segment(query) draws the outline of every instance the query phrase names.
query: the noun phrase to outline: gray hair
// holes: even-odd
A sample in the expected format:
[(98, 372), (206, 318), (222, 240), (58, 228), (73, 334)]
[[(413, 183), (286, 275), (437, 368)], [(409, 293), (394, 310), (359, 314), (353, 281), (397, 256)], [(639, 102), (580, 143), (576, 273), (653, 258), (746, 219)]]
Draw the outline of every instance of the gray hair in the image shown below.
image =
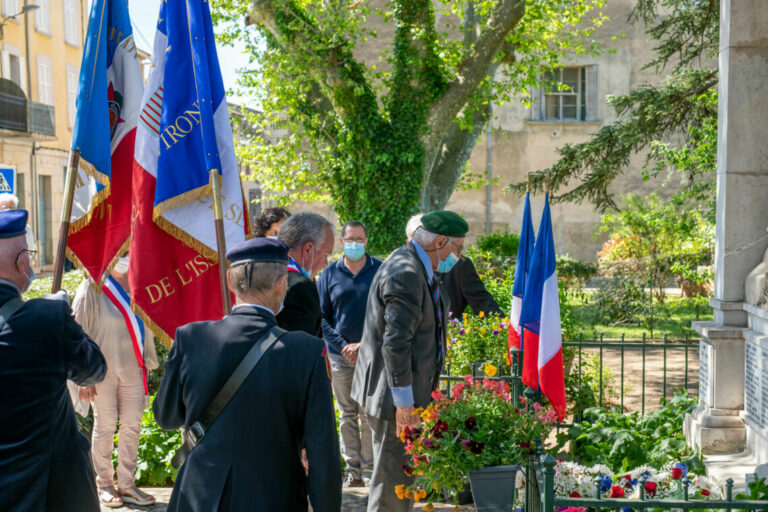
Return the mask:
[(19, 200), (17, 196), (9, 193), (2, 193), (0, 196), (0, 206), (10, 202), (13, 206), (10, 208), (0, 207), (0, 209), (4, 210), (9, 209), (17, 209), (19, 204)]
[(327, 231), (333, 232), (333, 226), (327, 219), (318, 214), (310, 212), (297, 212), (286, 219), (282, 225), (278, 236), (279, 240), (285, 243), (292, 250), (301, 247), (307, 242), (311, 242), (317, 247), (321, 246), (326, 242)]
[(243, 264), (233, 266), (229, 268), (230, 280), (234, 292), (249, 295), (258, 294), (263, 293), (273, 288), (280, 277), (287, 273), (286, 263), (276, 262), (260, 262), (250, 261)]
[(421, 226), (421, 219), (423, 215), (421, 212), (409, 218), (406, 225), (405, 229), (405, 233), (408, 240), (411, 240), (415, 231)]
[(412, 239), (422, 246), (429, 245), (433, 243), (440, 234), (430, 232), (426, 230), (421, 226), (418, 226), (412, 234)]

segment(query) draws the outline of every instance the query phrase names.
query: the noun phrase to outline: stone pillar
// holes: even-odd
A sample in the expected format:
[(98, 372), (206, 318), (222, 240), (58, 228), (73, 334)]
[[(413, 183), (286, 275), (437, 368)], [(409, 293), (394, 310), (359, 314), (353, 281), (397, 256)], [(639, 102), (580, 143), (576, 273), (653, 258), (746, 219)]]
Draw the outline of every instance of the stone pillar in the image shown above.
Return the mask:
[(745, 281), (749, 273), (761, 260), (768, 243), (768, 199), (768, 60), (768, 0), (721, 0), (719, 76), (717, 191), (717, 210), (714, 299), (710, 303), (714, 310), (714, 323), (695, 323), (694, 327), (703, 337), (701, 354), (709, 363), (702, 366), (702, 379), (710, 390), (701, 398), (699, 408), (687, 418), (685, 428), (689, 443), (698, 445), (703, 453), (736, 453), (746, 448), (746, 428), (740, 415), (744, 407), (744, 331), (748, 329), (748, 317), (743, 305)]
[(717, 181), (717, 216), (715, 262), (714, 319), (718, 325), (746, 326), (746, 313), (740, 308), (729, 308), (728, 303), (741, 303), (744, 299), (744, 285), (747, 275), (761, 260), (768, 243), (768, 202), (766, 195), (768, 188), (768, 75), (768, 2), (764, 0), (721, 0), (721, 23), (719, 65), (719, 107)]

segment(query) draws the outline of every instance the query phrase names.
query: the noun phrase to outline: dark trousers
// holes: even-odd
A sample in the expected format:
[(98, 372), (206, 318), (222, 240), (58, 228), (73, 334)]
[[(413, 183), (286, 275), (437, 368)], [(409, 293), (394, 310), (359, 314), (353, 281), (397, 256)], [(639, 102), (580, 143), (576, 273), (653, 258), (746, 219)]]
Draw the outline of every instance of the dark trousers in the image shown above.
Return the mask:
[(395, 486), (402, 484), (407, 486), (413, 484), (414, 478), (406, 476), (401, 465), (409, 464), (410, 460), (405, 451), (404, 444), (396, 435), (396, 423), (369, 416), (368, 419), (373, 435), (374, 469), (370, 484), (369, 495), (368, 512), (410, 512), (414, 506), (411, 499), (400, 500), (395, 493)]

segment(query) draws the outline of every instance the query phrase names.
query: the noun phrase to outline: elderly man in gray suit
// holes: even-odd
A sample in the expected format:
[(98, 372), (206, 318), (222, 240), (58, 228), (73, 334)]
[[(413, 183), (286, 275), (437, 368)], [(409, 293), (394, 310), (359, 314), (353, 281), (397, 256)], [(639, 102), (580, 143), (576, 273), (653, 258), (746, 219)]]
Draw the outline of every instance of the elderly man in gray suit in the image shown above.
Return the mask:
[(391, 512), (412, 510), (411, 500), (399, 500), (394, 492), (395, 485), (412, 483), (413, 477), (406, 475), (402, 467), (409, 461), (399, 434), (406, 426), (414, 428), (420, 420), (414, 409), (428, 405), (445, 360), (445, 339), (448, 304), (441, 296), (436, 272), (447, 272), (456, 262), (461, 254), (468, 225), (458, 214), (448, 211), (436, 211), (423, 215), (421, 227), (415, 231), (411, 242), (393, 252), (382, 265), (374, 278), (368, 297), (365, 323), (352, 386), (352, 397), (365, 408), (373, 432), (374, 468), (370, 486), (368, 512), (380, 511)]

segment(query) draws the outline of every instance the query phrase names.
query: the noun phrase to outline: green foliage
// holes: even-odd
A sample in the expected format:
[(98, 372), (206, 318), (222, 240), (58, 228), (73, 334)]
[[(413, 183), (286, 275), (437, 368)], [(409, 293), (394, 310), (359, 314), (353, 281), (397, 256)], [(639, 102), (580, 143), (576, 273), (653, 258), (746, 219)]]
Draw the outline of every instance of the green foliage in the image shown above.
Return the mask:
[(482, 251), (493, 253), (496, 256), (504, 257), (512, 260), (516, 258), (520, 239), (519, 233), (511, 232), (506, 231), (498, 231), (478, 236), (476, 242), (477, 247)]
[[(427, 211), (443, 207), (465, 172), (471, 150), (489, 117), (489, 102), (499, 105), (519, 98), (528, 103), (530, 87), (538, 83), (538, 75), (560, 66), (567, 54), (595, 54), (599, 50), (589, 35), (607, 19), (598, 10), (606, 0), (527, 0), (501, 0), (393, 1), (381, 9), (360, 1), (346, 6), (313, 0), (214, 0), (214, 13), (220, 43), (241, 42), (251, 57), (251, 64), (240, 72), (240, 94), (259, 101), (264, 114), (243, 114), (242, 143), (236, 148), (240, 160), (260, 170), (252, 177), (259, 180), (267, 198), (287, 202), (297, 199), (330, 202), (342, 221), (361, 220), (378, 236), (371, 239), (371, 250), (390, 250), (401, 243), (401, 231), (408, 217), (418, 210)], [(378, 62), (362, 64), (354, 55), (375, 44), (381, 51)], [(379, 40), (370, 19), (378, 16), (393, 39)], [(248, 13), (254, 24), (247, 26), (241, 22)], [(436, 13), (445, 21), (437, 29)], [(505, 77), (491, 83), (491, 77)]]
[[(52, 276), (37, 278), (33, 280), (28, 290), (23, 293), (23, 300), (29, 300), (42, 297), (47, 294), (51, 293), (52, 281)], [(62, 289), (66, 290), (71, 303), (74, 298), (75, 293), (82, 280), (85, 279), (85, 273), (80, 270), (74, 270), (63, 274), (62, 279)]]
[(177, 473), (171, 466), (171, 460), (176, 450), (181, 446), (182, 442), (180, 431), (164, 431), (156, 423), (152, 410), (152, 405), (156, 396), (152, 395), (150, 407), (146, 409), (142, 417), (140, 439), (138, 451), (138, 460), (136, 472), (136, 484), (142, 486), (167, 486), (172, 485)]
[(598, 255), (602, 273), (611, 276), (626, 276), (649, 284), (660, 303), (664, 298), (664, 288), (670, 284), (674, 268), (693, 268), (710, 263), (713, 259), (714, 245), (714, 225), (706, 219), (700, 207), (689, 207), (679, 201), (663, 201), (656, 193), (643, 197), (632, 193), (622, 197), (627, 205), (620, 213), (603, 215), (599, 232), (608, 232), (610, 237)]
[(613, 326), (628, 323), (636, 322), (645, 315), (648, 305), (648, 299), (642, 287), (633, 280), (619, 277), (605, 281), (591, 297), (591, 304), (596, 315), (591, 319), (593, 323), (601, 323)]
[(597, 275), (598, 267), (597, 263), (583, 261), (572, 258), (568, 255), (561, 255), (556, 257), (556, 268), (558, 281), (562, 283), (566, 291), (571, 292), (575, 292), (587, 285), (588, 281)]
[(694, 409), (698, 401), (696, 397), (688, 397), (686, 393), (680, 391), (669, 401), (662, 399), (663, 407), (641, 417), (638, 412), (625, 413), (616, 408), (610, 411), (593, 408), (585, 411), (583, 421), (575, 424), (570, 430), (558, 434), (558, 448), (562, 450), (566, 442), (570, 442), (571, 455), (583, 465), (604, 464), (613, 468), (621, 468), (622, 471), (646, 464), (659, 468), (670, 460), (684, 460), (696, 455), (686, 444), (682, 429), (685, 415)]
[(741, 500), (768, 500), (768, 483), (765, 478), (757, 477), (748, 484), (749, 493), (737, 493), (734, 499)]

